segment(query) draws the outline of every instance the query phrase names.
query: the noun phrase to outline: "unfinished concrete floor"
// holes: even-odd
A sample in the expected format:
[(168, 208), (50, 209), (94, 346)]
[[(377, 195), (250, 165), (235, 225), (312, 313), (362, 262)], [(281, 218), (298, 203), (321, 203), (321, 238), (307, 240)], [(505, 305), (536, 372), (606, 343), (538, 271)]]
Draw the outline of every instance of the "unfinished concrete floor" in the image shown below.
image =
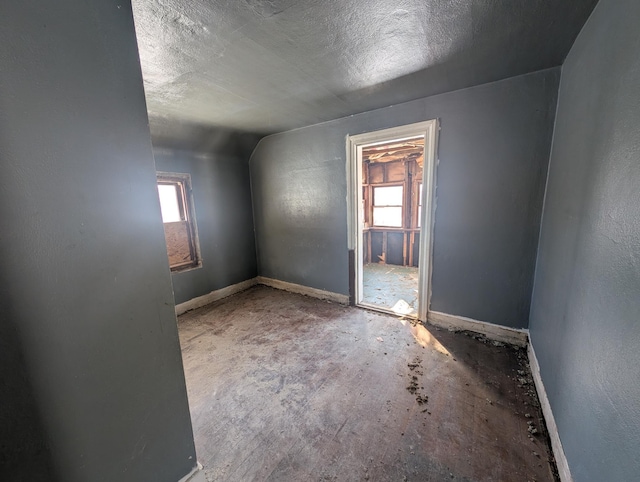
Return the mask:
[(497, 344), (465, 334), (411, 324), (405, 320), (259, 286), (209, 306), (184, 314), (178, 320), (197, 453), (209, 481), (307, 481), (326, 480), (349, 481), (554, 481), (547, 439), (527, 363), (525, 350)]

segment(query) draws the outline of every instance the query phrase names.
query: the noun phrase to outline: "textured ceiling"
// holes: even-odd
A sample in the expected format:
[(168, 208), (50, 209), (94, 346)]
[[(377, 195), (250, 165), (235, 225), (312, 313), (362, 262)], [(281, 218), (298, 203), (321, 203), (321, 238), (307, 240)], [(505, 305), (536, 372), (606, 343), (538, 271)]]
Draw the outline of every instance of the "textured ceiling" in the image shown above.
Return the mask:
[(560, 65), (597, 0), (225, 0), (132, 0), (151, 126), (192, 125), (268, 133), (312, 124), (410, 100)]

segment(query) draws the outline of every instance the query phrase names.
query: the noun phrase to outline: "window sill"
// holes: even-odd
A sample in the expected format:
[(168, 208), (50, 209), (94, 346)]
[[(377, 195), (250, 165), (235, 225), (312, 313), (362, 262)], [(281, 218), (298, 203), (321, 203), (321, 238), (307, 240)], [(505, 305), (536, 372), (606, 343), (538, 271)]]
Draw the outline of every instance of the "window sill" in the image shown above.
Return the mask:
[(182, 267), (179, 267), (171, 269), (171, 275), (175, 274), (182, 273), (202, 268), (203, 265), (201, 261), (196, 265), (190, 265)]

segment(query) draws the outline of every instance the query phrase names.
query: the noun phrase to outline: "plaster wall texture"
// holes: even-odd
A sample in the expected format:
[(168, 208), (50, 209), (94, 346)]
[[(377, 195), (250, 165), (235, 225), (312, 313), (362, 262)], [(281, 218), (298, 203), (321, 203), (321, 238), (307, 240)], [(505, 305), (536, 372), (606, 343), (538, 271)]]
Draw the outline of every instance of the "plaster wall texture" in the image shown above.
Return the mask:
[(347, 295), (349, 291), (348, 280), (346, 155), (345, 136), (438, 118), (441, 124), (437, 184), (431, 309), (447, 313), (518, 328), (527, 328), (542, 204), (555, 112), (560, 69), (554, 68), (493, 83), (426, 98), (267, 137), (260, 141), (250, 161), (259, 275)]
[(154, 165), (130, 3), (96, 0), (62, 0), (55, 2), (26, 1), (0, 3), (0, 158), (3, 164), (0, 179), (0, 400), (0, 480), (87, 482), (100, 480), (174, 482), (192, 471), (196, 461), (156, 184)]
[(248, 159), (248, 154), (234, 150), (204, 155), (186, 151), (166, 150), (155, 150), (156, 167), (158, 171), (178, 172), (191, 174), (193, 195), (202, 259), (202, 267), (188, 271), (172, 273), (172, 279), (176, 305), (222, 288), (253, 278), (257, 275), (257, 270)]
[[(451, 91), (560, 66), (597, 0), (562, 2), (545, 0), (507, 1), (398, 0), (392, 1), (342, 0), (338, 2), (310, 0), (247, 1), (173, 0), (154, 1), (133, 0), (149, 112), (152, 118), (152, 135), (157, 129), (155, 120), (170, 121), (173, 138), (193, 139), (199, 130), (196, 125), (214, 125), (271, 134)], [(186, 123), (196, 124), (190, 129), (180, 128)]]
[(572, 475), (576, 481), (627, 481), (640, 479), (640, 386), (638, 375), (640, 360), (640, 183), (640, 34), (638, 27), (640, 4), (634, 0), (602, 0), (578, 37), (563, 67), (532, 304), (530, 334), (539, 362), (542, 376)]

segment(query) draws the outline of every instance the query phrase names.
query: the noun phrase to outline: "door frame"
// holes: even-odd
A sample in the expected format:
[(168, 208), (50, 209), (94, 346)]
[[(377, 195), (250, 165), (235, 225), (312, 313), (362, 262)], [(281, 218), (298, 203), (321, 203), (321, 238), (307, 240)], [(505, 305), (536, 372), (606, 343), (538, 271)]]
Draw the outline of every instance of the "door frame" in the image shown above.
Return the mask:
[(419, 285), (418, 289), (419, 299), (417, 318), (421, 321), (426, 321), (431, 297), (431, 285), (434, 217), (435, 211), (436, 173), (437, 161), (437, 144), (439, 128), (438, 118), (427, 121), (354, 135), (346, 135), (347, 181), (348, 249), (354, 251), (355, 262), (353, 264), (355, 283), (353, 297), (355, 305), (395, 314), (389, 309), (362, 303), (363, 291), (363, 230), (364, 210), (362, 200), (362, 153), (363, 147), (423, 136), (425, 140), (424, 148), (422, 213), (419, 252)]

